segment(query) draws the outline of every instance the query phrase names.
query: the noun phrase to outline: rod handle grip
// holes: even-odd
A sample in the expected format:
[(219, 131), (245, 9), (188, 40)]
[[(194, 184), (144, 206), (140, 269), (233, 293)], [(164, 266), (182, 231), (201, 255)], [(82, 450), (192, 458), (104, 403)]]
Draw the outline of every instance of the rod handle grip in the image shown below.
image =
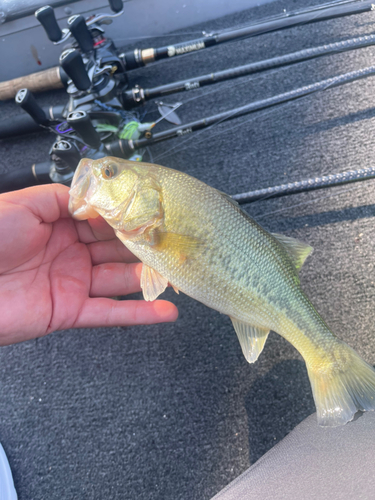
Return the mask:
[(43, 27), (49, 39), (53, 42), (58, 42), (62, 37), (62, 32), (58, 24), (55, 15), (54, 10), (51, 6), (47, 5), (42, 7), (35, 11), (35, 16), (40, 23)]
[(38, 92), (53, 89), (62, 88), (63, 86), (59, 67), (55, 67), (40, 72), (2, 82), (0, 82), (0, 101), (14, 98), (18, 90), (22, 88), (27, 88), (34, 92)]

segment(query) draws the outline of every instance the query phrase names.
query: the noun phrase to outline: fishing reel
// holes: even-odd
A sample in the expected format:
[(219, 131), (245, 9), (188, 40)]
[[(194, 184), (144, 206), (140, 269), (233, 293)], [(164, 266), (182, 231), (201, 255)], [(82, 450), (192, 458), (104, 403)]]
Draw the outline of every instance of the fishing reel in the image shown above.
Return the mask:
[(19, 89), (14, 101), (23, 108), (37, 125), (58, 135), (49, 152), (50, 161), (33, 165), (32, 172), (35, 183), (58, 182), (69, 185), (79, 160), (83, 157), (97, 158), (109, 155), (104, 142), (113, 142), (119, 129), (134, 118), (133, 114), (124, 111), (119, 97), (127, 86), (127, 80), (124, 62), (120, 57), (112, 40), (106, 37), (102, 25), (112, 23), (112, 18), (120, 16), (123, 12), (123, 0), (108, 0), (114, 14), (99, 14), (86, 19), (81, 14), (68, 18), (68, 28), (60, 29), (52, 7), (46, 5), (35, 12), (36, 17), (42, 25), (49, 39), (55, 44), (62, 44), (72, 39), (71, 44), (64, 48), (59, 60), (61, 78), (69, 98), (65, 106), (50, 108), (47, 112), (39, 106), (29, 89)]
[[(57, 137), (49, 152), (50, 161), (36, 164), (32, 166), (32, 172), (34, 179), (34, 184), (56, 182), (64, 184), (70, 184), (77, 165), (82, 157), (89, 157), (93, 159), (104, 157), (109, 154), (104, 143), (105, 139), (113, 135), (113, 130), (117, 130), (121, 120), (121, 115), (114, 110), (107, 111), (100, 108), (100, 101), (92, 102), (88, 100), (85, 104), (76, 107), (70, 112), (69, 107), (75, 104), (75, 99), (70, 99), (66, 108), (60, 107), (53, 110), (56, 116), (52, 118), (38, 105), (32, 93), (27, 89), (20, 89), (17, 94), (15, 100), (33, 119), (41, 127), (55, 133)], [(96, 129), (102, 127), (103, 131), (99, 133)]]
[[(62, 71), (68, 76), (64, 79), (67, 92), (70, 98), (67, 108), (68, 113), (97, 99), (103, 102), (108, 102), (116, 97), (117, 86), (121, 85), (122, 89), (127, 86), (127, 80), (124, 63), (119, 56), (112, 40), (106, 37), (102, 25), (112, 23), (112, 18), (120, 16), (123, 12), (123, 0), (110, 0), (109, 3), (112, 10), (115, 14), (98, 14), (86, 20), (82, 15), (74, 15), (67, 20), (68, 28), (61, 30), (58, 24), (52, 7), (46, 6), (39, 9), (35, 12), (35, 16), (40, 22), (45, 30), (48, 37), (53, 43), (60, 44), (72, 37), (73, 41), (62, 53), (59, 60)], [(119, 101), (117, 106), (122, 106)]]
[[(123, 13), (121, 0), (110, 0), (109, 3), (114, 14), (99, 14), (86, 19), (81, 14), (68, 18), (68, 28), (61, 30), (58, 24), (52, 7), (46, 6), (37, 10), (35, 15), (44, 28), (49, 39), (57, 45), (72, 39), (71, 44), (64, 49), (59, 59), (60, 67), (60, 74), (69, 98), (66, 105), (45, 110), (39, 106), (32, 93), (27, 89), (20, 89), (15, 98), (16, 103), (28, 114), (37, 125), (54, 133), (57, 137), (49, 152), (50, 161), (34, 164), (31, 172), (24, 172), (22, 176), (30, 184), (55, 182), (70, 184), (77, 165), (82, 157), (96, 159), (110, 155), (133, 160), (141, 160), (145, 148), (134, 147), (134, 140), (151, 135), (150, 129), (164, 117), (170, 122), (179, 118), (173, 113), (180, 103), (171, 108), (163, 103), (159, 104), (160, 119), (151, 123), (141, 123), (137, 112), (124, 110), (123, 96), (127, 87), (126, 60), (127, 54), (119, 54), (112, 40), (106, 37), (102, 25), (112, 22), (112, 18), (117, 17)], [(1, 189), (6, 190), (17, 181), (11, 175)]]
[(100, 41), (95, 39), (100, 32), (105, 33), (101, 27), (102, 24), (110, 24), (113, 19), (123, 14), (123, 4), (122, 0), (109, 0), (110, 7), (114, 14), (99, 14), (92, 16), (86, 20), (82, 15), (74, 15), (68, 19), (68, 28), (61, 30), (58, 24), (52, 7), (48, 5), (42, 7), (35, 11), (35, 16), (44, 28), (49, 39), (55, 44), (60, 44), (64, 43), (73, 35), (75, 42), (80, 48), (84, 52), (90, 51), (92, 47), (92, 40), (90, 36), (94, 39), (94, 45)]

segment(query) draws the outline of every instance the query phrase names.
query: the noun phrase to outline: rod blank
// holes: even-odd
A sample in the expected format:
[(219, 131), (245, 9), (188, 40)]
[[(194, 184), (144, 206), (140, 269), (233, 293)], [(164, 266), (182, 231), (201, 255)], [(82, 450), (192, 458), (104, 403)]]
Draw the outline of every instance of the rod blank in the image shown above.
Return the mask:
[(369, 179), (375, 178), (375, 167), (370, 167), (364, 169), (354, 170), (346, 172), (300, 181), (290, 183), (258, 190), (234, 195), (231, 197), (240, 204), (251, 203), (255, 201), (279, 197), (326, 188), (343, 185), (350, 183), (363, 181)]

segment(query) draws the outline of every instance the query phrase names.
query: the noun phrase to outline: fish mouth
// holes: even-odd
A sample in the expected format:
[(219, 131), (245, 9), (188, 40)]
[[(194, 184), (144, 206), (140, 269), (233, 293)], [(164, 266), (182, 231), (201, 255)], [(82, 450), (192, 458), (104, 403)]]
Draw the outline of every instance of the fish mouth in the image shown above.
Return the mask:
[(89, 218), (95, 218), (99, 216), (97, 212), (88, 202), (87, 197), (89, 189), (92, 183), (92, 176), (91, 172), (93, 160), (85, 158), (86, 159), (81, 160), (73, 177), (71, 188), (69, 192), (70, 196), (69, 203), (69, 211), (73, 218), (77, 220), (85, 220)]

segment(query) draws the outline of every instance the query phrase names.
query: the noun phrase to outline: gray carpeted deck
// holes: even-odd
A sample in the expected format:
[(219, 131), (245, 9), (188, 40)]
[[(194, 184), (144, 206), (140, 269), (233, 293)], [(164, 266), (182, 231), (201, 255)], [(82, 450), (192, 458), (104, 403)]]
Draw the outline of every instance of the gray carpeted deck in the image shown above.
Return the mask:
[[(169, 290), (163, 295), (177, 304), (181, 315), (175, 324), (140, 327), (65, 331), (0, 350), (0, 440), (9, 458), (20, 500), (95, 499), (208, 500), (245, 470), (315, 410), (304, 362), (294, 348), (278, 335), (272, 333), (257, 364), (247, 365), (229, 319), (181, 294)], [(209, 130), (152, 147), (154, 161), (188, 173), (229, 194), (373, 165), (375, 128), (374, 115), (375, 78), (368, 78), (263, 112), (217, 125)], [(300, 274), (304, 289), (335, 333), (358, 351), (370, 363), (375, 364), (375, 279), (374, 256), (375, 226), (375, 181), (248, 205), (244, 208), (267, 229), (302, 239), (315, 248)], [(131, 82), (146, 87), (373, 32), (375, 17), (373, 13), (299, 27), (225, 45), (131, 72)], [(170, 103), (180, 99), (186, 103), (178, 112), (184, 122), (374, 64), (375, 48), (370, 48), (311, 61), (289, 68), (219, 84), (215, 93), (212, 87), (164, 99)], [(0, 168), (2, 172), (46, 159), (53, 137), (42, 133), (1, 142)], [(288, 1), (268, 4), (188, 31), (220, 29), (304, 5), (303, 1)], [(37, 97), (42, 105), (65, 102), (64, 92), (54, 92)], [(20, 113), (13, 103), (0, 103), (1, 115)], [(171, 37), (144, 42), (143, 47), (168, 44)]]

